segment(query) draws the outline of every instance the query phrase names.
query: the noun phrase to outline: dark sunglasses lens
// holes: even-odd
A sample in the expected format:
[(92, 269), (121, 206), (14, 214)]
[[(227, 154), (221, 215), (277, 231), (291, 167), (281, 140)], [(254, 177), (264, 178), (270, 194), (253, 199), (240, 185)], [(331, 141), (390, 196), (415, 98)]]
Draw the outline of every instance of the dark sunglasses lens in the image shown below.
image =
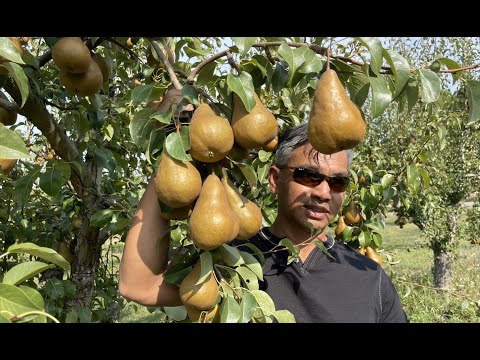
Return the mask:
[(337, 192), (341, 192), (346, 191), (349, 183), (348, 177), (331, 177), (329, 178), (322, 174), (308, 169), (300, 168), (294, 168), (293, 180), (302, 185), (310, 187), (316, 187), (327, 178), (327, 181), (332, 191)]
[(315, 187), (319, 185), (324, 179), (324, 178), (323, 174), (317, 173), (308, 169), (300, 168), (294, 168), (293, 178), (296, 182), (309, 187)]

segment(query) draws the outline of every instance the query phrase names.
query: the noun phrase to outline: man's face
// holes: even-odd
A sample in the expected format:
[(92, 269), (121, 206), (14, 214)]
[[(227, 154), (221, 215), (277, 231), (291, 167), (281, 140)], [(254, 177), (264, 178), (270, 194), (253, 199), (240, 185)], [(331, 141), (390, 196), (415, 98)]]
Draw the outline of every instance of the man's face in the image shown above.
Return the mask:
[(310, 187), (301, 184), (293, 180), (294, 167), (307, 168), (328, 176), (348, 176), (348, 160), (345, 151), (329, 155), (318, 154), (318, 162), (317, 156), (310, 154), (311, 146), (306, 144), (295, 149), (288, 161), (286, 168), (280, 169), (274, 165), (269, 171), (270, 190), (278, 195), (278, 217), (282, 227), (290, 226), (292, 231), (304, 231), (309, 228), (304, 224), (309, 222), (316, 228), (325, 228), (336, 215), (340, 209), (346, 192), (333, 192), (326, 180), (316, 186)]

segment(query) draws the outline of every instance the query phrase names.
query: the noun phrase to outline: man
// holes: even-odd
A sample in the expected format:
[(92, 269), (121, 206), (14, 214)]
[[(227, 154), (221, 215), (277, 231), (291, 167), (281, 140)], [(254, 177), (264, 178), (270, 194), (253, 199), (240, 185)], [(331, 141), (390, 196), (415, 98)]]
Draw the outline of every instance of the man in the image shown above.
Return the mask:
[[(351, 150), (326, 155), (316, 152), (308, 142), (305, 124), (287, 129), (281, 134), (274, 164), (269, 171), (269, 180), (271, 191), (278, 196), (278, 216), (270, 228), (264, 228), (250, 241), (265, 253), (264, 280), (261, 289), (267, 292), (274, 301), (277, 310), (287, 309), (293, 314), (297, 322), (408, 322), (402, 307), (396, 289), (387, 275), (377, 263), (344, 244), (326, 236), (325, 229), (341, 208), (348, 185), (348, 170), (352, 154)], [(161, 219), (153, 185), (151, 181), (140, 203), (125, 245), (125, 250), (120, 270), (120, 293), (125, 297), (145, 305), (172, 306), (181, 305), (177, 287), (164, 282), (162, 276), (167, 264), (168, 240), (162, 241), (160, 246), (156, 246), (157, 241), (168, 232), (168, 224)], [(284, 237), (300, 247), (299, 260), (287, 265), (288, 251), (271, 251)], [(312, 240), (308, 223), (324, 230)], [(332, 258), (328, 257), (313, 243), (318, 240), (322, 241)], [(243, 250), (247, 250), (240, 241), (234, 243)]]

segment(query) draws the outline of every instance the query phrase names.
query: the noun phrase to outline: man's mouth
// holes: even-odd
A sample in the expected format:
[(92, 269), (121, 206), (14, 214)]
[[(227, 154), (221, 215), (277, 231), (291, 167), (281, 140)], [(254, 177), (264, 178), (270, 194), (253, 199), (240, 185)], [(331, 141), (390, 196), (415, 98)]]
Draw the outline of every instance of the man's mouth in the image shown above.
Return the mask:
[(326, 216), (329, 212), (328, 208), (324, 206), (311, 204), (308, 204), (304, 206), (307, 210), (307, 213), (310, 218), (317, 219), (321, 219)]

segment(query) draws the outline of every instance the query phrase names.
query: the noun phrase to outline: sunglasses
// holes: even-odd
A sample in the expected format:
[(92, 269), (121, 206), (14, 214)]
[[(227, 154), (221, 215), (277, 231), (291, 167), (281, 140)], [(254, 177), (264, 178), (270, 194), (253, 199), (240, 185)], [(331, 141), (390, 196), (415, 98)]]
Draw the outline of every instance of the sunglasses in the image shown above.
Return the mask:
[(334, 192), (343, 192), (347, 190), (349, 183), (349, 176), (333, 176), (331, 177), (310, 169), (301, 167), (289, 167), (287, 168), (293, 170), (293, 180), (298, 183), (305, 186), (313, 188), (317, 186), (326, 180), (330, 188)]

